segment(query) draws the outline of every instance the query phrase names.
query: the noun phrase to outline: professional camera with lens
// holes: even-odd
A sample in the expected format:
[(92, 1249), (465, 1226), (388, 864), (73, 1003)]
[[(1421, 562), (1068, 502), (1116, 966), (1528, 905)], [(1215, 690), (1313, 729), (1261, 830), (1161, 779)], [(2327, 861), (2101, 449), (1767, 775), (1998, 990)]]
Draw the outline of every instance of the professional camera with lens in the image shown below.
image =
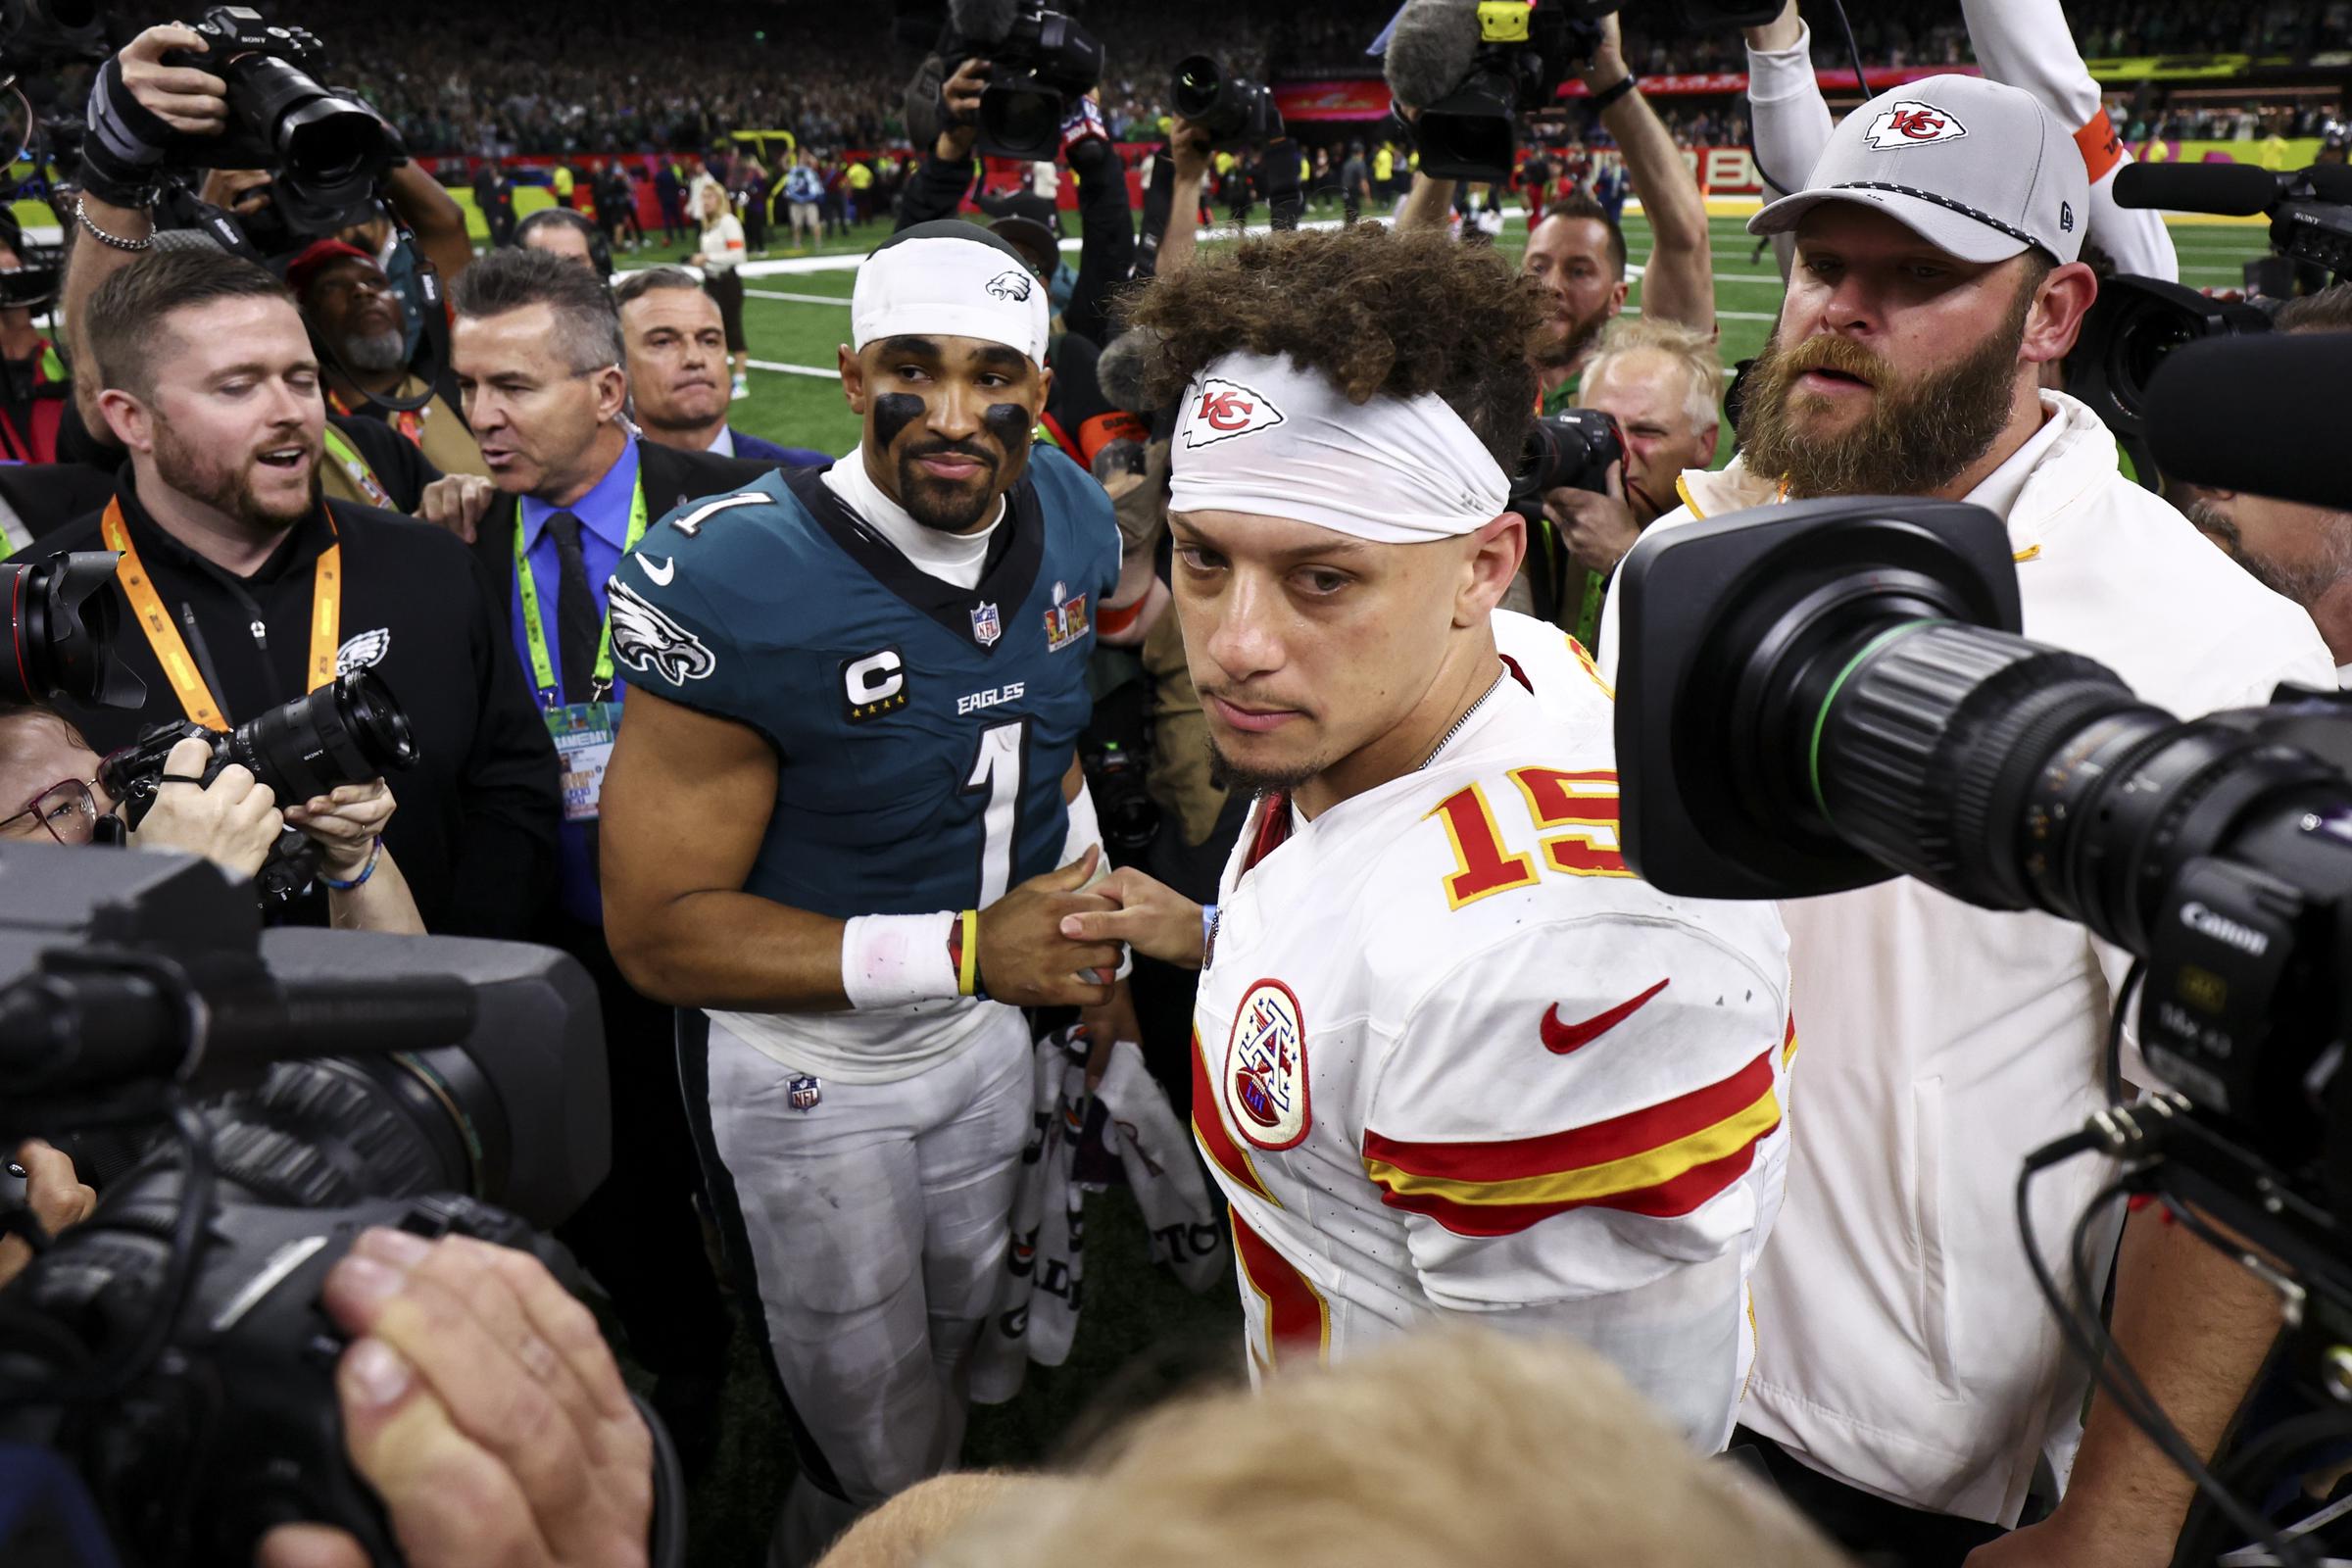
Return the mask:
[(303, 28), (271, 24), (250, 7), (215, 6), (193, 28), (208, 40), (205, 49), (174, 51), (170, 63), (206, 70), (225, 80), (232, 124), (221, 136), (179, 136), (172, 145), (175, 163), (198, 168), (273, 170), (272, 199), (285, 227), (294, 235), (319, 235), (372, 217), (377, 184), (384, 173), (405, 160), (407, 151), (397, 131), (366, 102), (353, 95), (321, 86), (310, 73), (324, 69), (324, 46)]
[(1194, 55), (1179, 62), (1174, 72), (1172, 99), (1176, 114), (1202, 127), (1208, 134), (1212, 151), (1260, 146), (1285, 135), (1286, 128), (1270, 89), (1262, 83), (1227, 74), (1211, 56)]
[[(0, 853), (0, 1148), (35, 1134), (62, 1145), (104, 1189), (96, 1214), (59, 1237), (0, 1296), (0, 1443), (50, 1448), (75, 1473), (127, 1563), (252, 1562), (257, 1537), (285, 1520), (314, 1519), (352, 1531), (379, 1564), (400, 1560), (378, 1504), (346, 1461), (333, 1378), (342, 1337), (318, 1303), (324, 1275), (364, 1228), (383, 1224), (429, 1237), (458, 1233), (554, 1255), (529, 1228), (562, 1221), (603, 1178), (609, 1161), (607, 1094), (597, 1001), (584, 971), (557, 953), (510, 944), (308, 930), (263, 931), (253, 903), (194, 858), (10, 846)], [(144, 1134), (154, 1150), (117, 1174), (76, 1146), (94, 1128)]]
[(1419, 111), (1412, 127), (1421, 172), (1435, 178), (1497, 181), (1510, 179), (1516, 164), (1519, 116), (1551, 100), (1578, 62), (1591, 59), (1601, 38), (1596, 21), (1616, 5), (1532, 4), (1524, 0), (1487, 0), (1470, 7), (1453, 0), (1416, 0), (1400, 11), (1390, 32), (1383, 65), (1398, 101)]
[(1579, 408), (1540, 417), (1531, 425), (1519, 466), (1510, 480), (1509, 505), (1532, 524), (1542, 518), (1544, 495), (1555, 488), (1571, 488), (1605, 494), (1607, 470), (1624, 457), (1623, 433), (1614, 416), (1602, 411)]
[[(165, 783), (166, 758), (179, 742), (191, 736), (209, 741), (212, 752), (200, 780), (207, 785), (231, 763), (242, 764), (283, 804), (298, 804), (347, 784), (363, 783), (415, 765), (420, 756), (407, 719), (382, 679), (360, 669), (224, 732), (187, 720), (159, 725), (102, 762), (98, 781), (122, 807), (128, 824), (135, 828)], [(282, 899), (298, 893), (317, 874), (317, 844), (291, 826), (281, 836), (257, 879), (267, 896)]]
[(113, 552), (78, 552), (40, 560), (0, 562), (0, 630), (7, 633), (6, 651), (0, 651), (0, 702), (23, 703), (72, 700), (118, 708), (137, 708), (144, 700), (146, 685), (109, 651), (120, 617), (116, 597), (104, 591), (113, 578), (118, 559)]
[(986, 59), (992, 71), (977, 111), (977, 148), (985, 155), (1029, 161), (1052, 161), (1059, 153), (1062, 125), (1072, 101), (1092, 90), (1100, 81), (1103, 61), (1102, 46), (1066, 14), (1031, 5), (1008, 4), (1004, 0), (953, 0), (949, 35), (940, 50), (947, 73), (972, 57)]

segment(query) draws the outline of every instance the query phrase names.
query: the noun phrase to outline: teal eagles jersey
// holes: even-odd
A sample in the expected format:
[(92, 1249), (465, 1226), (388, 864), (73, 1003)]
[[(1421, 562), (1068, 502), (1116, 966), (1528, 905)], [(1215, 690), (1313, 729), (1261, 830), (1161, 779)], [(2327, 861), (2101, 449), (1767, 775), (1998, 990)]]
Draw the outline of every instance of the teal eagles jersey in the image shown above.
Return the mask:
[(1060, 785), (1091, 709), (1086, 676), (1095, 613), (1118, 577), (1121, 546), (1110, 502), (1099, 483), (1058, 452), (1040, 446), (1011, 493), (977, 587), (968, 592), (919, 570), (822, 483), (817, 469), (771, 472), (748, 490), (680, 507), (652, 528), (611, 580), (612, 647), (620, 678), (656, 696), (757, 728), (775, 748), (780, 765), (776, 802), (746, 891), (834, 918), (986, 906), (1018, 882), (1056, 867), (1068, 826)]

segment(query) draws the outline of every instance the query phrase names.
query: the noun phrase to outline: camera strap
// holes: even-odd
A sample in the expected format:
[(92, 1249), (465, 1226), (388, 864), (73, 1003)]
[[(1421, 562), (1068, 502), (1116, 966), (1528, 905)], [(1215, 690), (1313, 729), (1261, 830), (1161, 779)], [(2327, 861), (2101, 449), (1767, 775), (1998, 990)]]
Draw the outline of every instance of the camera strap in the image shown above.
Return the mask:
[[(148, 641), (189, 720), (211, 729), (229, 728), (219, 703), (206, 683), (142, 563), (129, 534), (119, 496), (109, 501), (101, 524), (105, 545), (120, 556), (116, 574)], [(315, 690), (335, 680), (340, 621), (340, 546), (330, 508), (322, 502), (320, 509), (333, 540), (315, 562), (306, 690)]]
[[(523, 628), (534, 681), (544, 710), (558, 707), (560, 690), (535, 581), (526, 558), (519, 521), (514, 531), (515, 578), (521, 605)], [(589, 702), (602, 703), (613, 690), (614, 666), (612, 652), (612, 619), (609, 604), (601, 625)], [(621, 553), (624, 557), (635, 550), (650, 526), (642, 468), (632, 495), (629, 523)]]

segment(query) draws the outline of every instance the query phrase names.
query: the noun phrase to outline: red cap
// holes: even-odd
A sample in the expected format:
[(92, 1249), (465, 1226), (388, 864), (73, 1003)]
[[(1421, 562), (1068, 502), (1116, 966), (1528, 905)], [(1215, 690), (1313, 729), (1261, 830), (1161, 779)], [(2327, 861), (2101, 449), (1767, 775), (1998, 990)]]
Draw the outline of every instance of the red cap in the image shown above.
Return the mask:
[(373, 264), (376, 259), (369, 253), (343, 240), (328, 238), (316, 241), (297, 254), (286, 268), (286, 281), (299, 300), (305, 294), (312, 279), (320, 269), (338, 260), (354, 258)]

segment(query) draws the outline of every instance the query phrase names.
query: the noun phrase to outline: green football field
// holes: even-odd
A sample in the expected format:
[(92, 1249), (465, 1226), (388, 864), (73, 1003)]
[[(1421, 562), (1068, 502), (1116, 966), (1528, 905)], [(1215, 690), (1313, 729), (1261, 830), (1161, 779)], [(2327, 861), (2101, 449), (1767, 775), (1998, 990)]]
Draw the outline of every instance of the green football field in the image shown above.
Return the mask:
[[(791, 272), (747, 278), (746, 330), (754, 365), (751, 397), (736, 405), (730, 420), (739, 427), (786, 444), (844, 454), (858, 441), (858, 423), (843, 402), (836, 370), (836, 348), (848, 339), (848, 303), (856, 273), (846, 266), (837, 270)], [(1769, 250), (1756, 258), (1741, 217), (1711, 219), (1723, 361), (1728, 366), (1756, 353), (1770, 330), (1782, 284)], [(2264, 253), (2268, 230), (2260, 226), (2214, 224), (2175, 226), (2184, 284), (2218, 288), (2239, 285), (2242, 262)], [(888, 236), (888, 223), (863, 224), (849, 240), (830, 242), (820, 253), (855, 259)], [(1638, 266), (1650, 247), (1648, 224), (1637, 214), (1624, 220), (1630, 254)], [(1525, 224), (1514, 216), (1496, 244), (1514, 259), (1525, 246)], [(677, 251), (664, 247), (621, 258), (623, 267), (671, 260)], [(804, 253), (769, 250), (756, 259), (798, 257)], [(1633, 283), (1628, 310), (1639, 309), (1640, 283)]]
[[(1027, 1467), (1081, 1459), (1103, 1425), (1207, 1374), (1236, 1375), (1240, 1365), (1240, 1316), (1233, 1285), (1224, 1281), (1195, 1298), (1151, 1264), (1140, 1214), (1122, 1190), (1088, 1202), (1083, 1313), (1069, 1362), (1058, 1369), (1031, 1368), (1023, 1394), (1008, 1405), (974, 1412), (963, 1452), (967, 1467)], [(836, 348), (847, 339), (853, 270), (778, 273), (747, 279), (747, 331), (755, 364), (751, 397), (733, 408), (736, 426), (789, 444), (846, 454), (858, 439), (858, 422), (844, 405), (835, 369)], [(712, 1469), (692, 1489), (690, 1560), (701, 1566), (757, 1563), (793, 1470), (790, 1441), (750, 1334), (739, 1329), (733, 1340), (718, 1451)], [(1757, 352), (1770, 328), (1781, 284), (1769, 251), (1754, 261), (1740, 218), (1713, 220), (1724, 361), (1729, 364)], [(2241, 263), (2264, 250), (2264, 228), (2215, 224), (2175, 228), (2185, 283), (2219, 288), (2239, 283)], [(887, 223), (872, 223), (824, 251), (855, 259), (888, 235)], [(1636, 263), (1649, 250), (1648, 226), (1637, 216), (1625, 225)], [(1514, 218), (1498, 244), (1513, 257), (1524, 247), (1525, 225)], [(675, 259), (674, 246), (623, 256), (624, 267)]]

